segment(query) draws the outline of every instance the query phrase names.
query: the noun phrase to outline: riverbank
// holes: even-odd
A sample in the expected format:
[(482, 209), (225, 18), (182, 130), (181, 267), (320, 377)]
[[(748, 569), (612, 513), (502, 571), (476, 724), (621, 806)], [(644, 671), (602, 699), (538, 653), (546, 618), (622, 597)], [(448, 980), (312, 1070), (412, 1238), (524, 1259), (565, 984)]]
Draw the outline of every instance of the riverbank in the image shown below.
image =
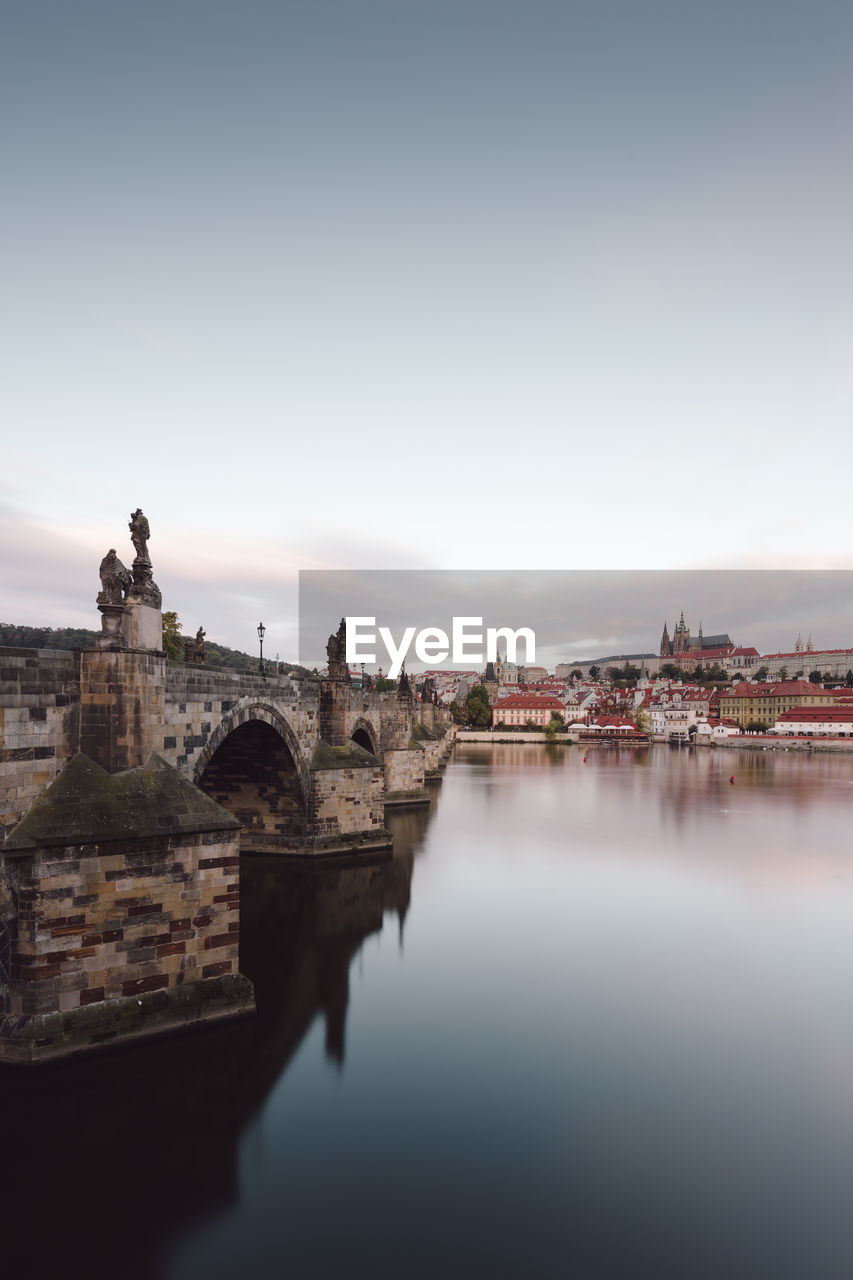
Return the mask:
[[(806, 754), (831, 753), (853, 753), (853, 739), (785, 737), (761, 735), (737, 735), (709, 742), (695, 740), (686, 746), (707, 749), (717, 748), (758, 751), (792, 751)], [(457, 742), (485, 743), (493, 745), (502, 744), (558, 745), (569, 746), (583, 745), (584, 749), (601, 745), (612, 745), (613, 739), (603, 739), (601, 743), (589, 740), (580, 745), (578, 737), (563, 732), (550, 737), (544, 732), (480, 731), (459, 729), (457, 733)], [(645, 745), (633, 743), (629, 736), (615, 744), (620, 746)], [(651, 740), (655, 745), (669, 745), (666, 739), (657, 736)]]

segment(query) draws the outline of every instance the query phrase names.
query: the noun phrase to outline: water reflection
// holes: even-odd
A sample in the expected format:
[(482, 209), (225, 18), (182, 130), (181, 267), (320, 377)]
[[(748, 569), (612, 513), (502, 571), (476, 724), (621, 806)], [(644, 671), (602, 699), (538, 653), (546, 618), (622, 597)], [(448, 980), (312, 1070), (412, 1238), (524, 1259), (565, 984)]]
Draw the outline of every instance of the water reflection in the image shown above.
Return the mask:
[(394, 813), (396, 857), (386, 864), (312, 867), (245, 861), (243, 965), (257, 985), (259, 1016), (242, 1024), (76, 1068), (4, 1079), (0, 1121), (11, 1160), (5, 1205), (18, 1258), (30, 1258), (33, 1219), (41, 1213), (39, 1269), (68, 1275), (84, 1241), (87, 1274), (258, 1280), (288, 1272), (305, 1280), (324, 1280), (351, 1271), (429, 1280), (439, 1275), (574, 1280), (848, 1280), (853, 1244), (848, 1188), (853, 1180), (853, 860), (848, 849), (853, 759), (641, 748), (582, 751), (510, 745), (458, 748), (433, 816), (414, 810)]
[(46, 1275), (147, 1278), (164, 1274), (172, 1239), (207, 1218), (220, 1216), (239, 1200), (238, 1159), (239, 1143), (318, 1015), (325, 1019), (326, 1052), (339, 1066), (344, 1062), (350, 965), (367, 937), (383, 930), (386, 916), (397, 917), (400, 945), (410, 900), (414, 860), (436, 800), (429, 809), (403, 810), (388, 816), (396, 847), (392, 858), (371, 863), (306, 865), (250, 856), (241, 861), (241, 968), (255, 983), (258, 1015), (229, 1024), (35, 1071), (5, 1069), (0, 1084), (0, 1128), (5, 1156), (2, 1183), (4, 1269)]

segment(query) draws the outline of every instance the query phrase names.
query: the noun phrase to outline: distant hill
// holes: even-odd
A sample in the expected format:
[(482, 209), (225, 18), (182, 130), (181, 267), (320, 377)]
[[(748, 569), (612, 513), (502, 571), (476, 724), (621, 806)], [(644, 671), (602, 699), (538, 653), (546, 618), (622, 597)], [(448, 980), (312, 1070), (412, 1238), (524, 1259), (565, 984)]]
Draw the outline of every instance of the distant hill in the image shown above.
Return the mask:
[[(78, 628), (31, 627), (5, 623), (0, 623), (0, 646), (68, 650), (76, 648), (93, 648), (100, 633), (93, 630)], [(257, 670), (257, 658), (219, 643), (205, 640), (205, 665), (243, 671)], [(313, 677), (315, 673), (294, 663), (278, 663), (279, 668), (285, 673), (295, 672), (304, 676)], [(269, 663), (270, 668), (276, 664)]]

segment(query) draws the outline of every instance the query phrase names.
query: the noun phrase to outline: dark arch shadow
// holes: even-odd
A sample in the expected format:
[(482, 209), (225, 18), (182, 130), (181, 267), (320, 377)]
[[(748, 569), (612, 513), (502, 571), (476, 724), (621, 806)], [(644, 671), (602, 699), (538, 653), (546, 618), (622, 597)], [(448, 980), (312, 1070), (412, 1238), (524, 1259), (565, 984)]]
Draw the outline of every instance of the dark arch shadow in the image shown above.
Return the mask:
[(350, 736), (352, 741), (378, 758), (379, 754), (378, 743), (376, 732), (372, 725), (366, 719), (359, 719), (356, 724)]
[(286, 740), (264, 719), (249, 719), (232, 729), (210, 755), (204, 768), (197, 776), (197, 785), (244, 824), (240, 839), (240, 853), (297, 851), (307, 836), (307, 806), (297, 764)]

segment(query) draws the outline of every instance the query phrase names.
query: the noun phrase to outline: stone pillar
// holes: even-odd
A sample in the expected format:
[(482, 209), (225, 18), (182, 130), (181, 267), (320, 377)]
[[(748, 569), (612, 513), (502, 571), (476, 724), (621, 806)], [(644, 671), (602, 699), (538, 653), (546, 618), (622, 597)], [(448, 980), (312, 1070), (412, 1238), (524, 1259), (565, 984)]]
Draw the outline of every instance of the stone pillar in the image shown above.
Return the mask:
[(143, 765), (155, 750), (162, 749), (162, 736), (165, 719), (165, 656), (154, 653), (102, 650), (83, 650), (80, 654), (79, 750), (111, 773)]
[(331, 746), (342, 746), (348, 741), (347, 726), (347, 712), (351, 686), (342, 680), (322, 679), (320, 683), (319, 696), (319, 726), (321, 739)]
[(135, 598), (130, 594), (127, 599), (126, 618), (126, 636), (128, 648), (149, 650), (158, 652), (163, 650), (162, 623), (162, 614), (160, 609), (145, 601)]
[(0, 1062), (33, 1063), (253, 1010), (253, 987), (239, 971), (239, 822), (162, 760), (154, 758), (144, 768), (111, 775), (79, 752), (8, 838), (0, 853), (0, 885), (10, 886), (17, 911), (14, 921), (2, 911), (8, 954), (0, 980)]

